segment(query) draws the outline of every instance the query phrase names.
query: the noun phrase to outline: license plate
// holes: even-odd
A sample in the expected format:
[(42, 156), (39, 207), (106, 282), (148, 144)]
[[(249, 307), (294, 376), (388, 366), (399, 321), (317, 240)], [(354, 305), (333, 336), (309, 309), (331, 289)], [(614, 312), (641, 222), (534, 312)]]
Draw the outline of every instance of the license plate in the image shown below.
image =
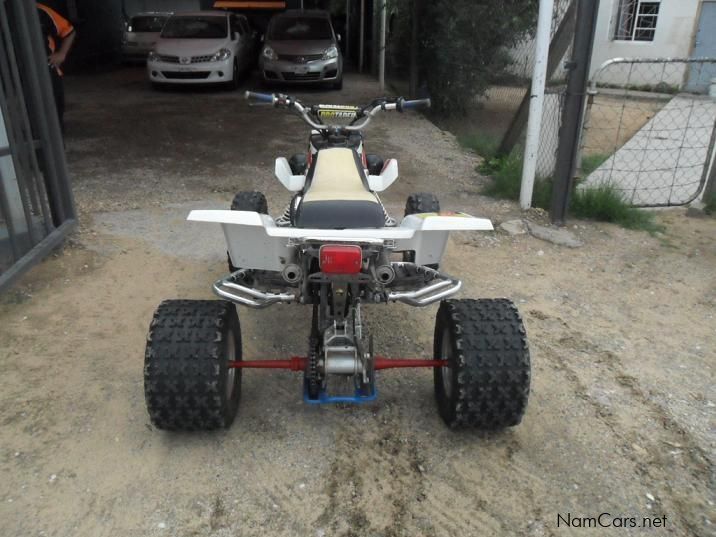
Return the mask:
[(298, 66), (293, 68), (293, 72), (296, 74), (303, 75), (307, 74), (309, 70), (307, 66)]
[(190, 68), (184, 67), (180, 67), (177, 69), (181, 72), (190, 72), (193, 70)]

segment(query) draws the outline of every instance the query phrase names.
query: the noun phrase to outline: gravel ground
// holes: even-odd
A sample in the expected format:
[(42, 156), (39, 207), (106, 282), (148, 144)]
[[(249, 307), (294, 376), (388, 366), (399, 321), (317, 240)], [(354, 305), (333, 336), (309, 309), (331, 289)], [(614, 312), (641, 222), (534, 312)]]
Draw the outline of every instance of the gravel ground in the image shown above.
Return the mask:
[[(65, 248), (37, 267), (0, 300), (0, 473), (0, 535), (97, 536), (408, 536), (713, 535), (716, 513), (714, 352), (716, 289), (716, 221), (687, 219), (682, 209), (658, 212), (666, 231), (656, 236), (601, 224), (570, 222), (570, 228), (586, 246), (568, 250), (525, 235), (455, 233), (448, 248), (445, 269), (464, 278), (463, 297), (512, 297), (519, 305), (527, 325), (533, 362), (533, 385), (528, 412), (522, 425), (503, 433), (453, 432), (445, 428), (434, 409), (431, 373), (424, 371), (389, 371), (379, 376), (379, 401), (367, 406), (306, 407), (301, 401), (301, 378), (294, 373), (246, 372), (239, 415), (231, 430), (207, 434), (168, 434), (152, 429), (143, 404), (142, 367), (147, 325), (157, 304), (165, 298), (211, 298), (210, 284), (225, 268), (224, 245), (218, 228), (183, 221), (190, 208), (226, 207), (236, 189), (265, 190), (274, 214), (290, 199), (272, 176), (272, 158), (303, 150), (306, 130), (298, 120), (270, 109), (248, 108), (235, 92), (209, 90), (152, 93), (138, 69), (68, 80), (68, 154), (82, 227)], [(461, 150), (453, 138), (416, 114), (394, 114), (378, 120), (368, 133), (371, 150), (400, 159), (401, 179), (384, 197), (389, 210), (399, 215), (408, 192), (435, 191), (445, 208), (467, 211), (500, 222), (519, 216), (517, 206), (478, 196), (482, 180), (474, 171), (476, 157)], [(278, 306), (260, 312), (240, 310), (245, 356), (265, 357), (304, 353), (308, 313), (297, 306)], [(367, 323), (381, 355), (429, 356), (435, 310), (395, 306), (367, 308)], [(311, 102), (364, 102), (378, 93), (372, 80), (351, 76), (342, 92), (300, 92)], [(666, 528), (619, 527), (620, 517), (665, 517)], [(582, 525), (605, 512), (612, 527), (565, 528), (568, 515)], [(536, 211), (528, 217), (542, 223), (545, 217)]]

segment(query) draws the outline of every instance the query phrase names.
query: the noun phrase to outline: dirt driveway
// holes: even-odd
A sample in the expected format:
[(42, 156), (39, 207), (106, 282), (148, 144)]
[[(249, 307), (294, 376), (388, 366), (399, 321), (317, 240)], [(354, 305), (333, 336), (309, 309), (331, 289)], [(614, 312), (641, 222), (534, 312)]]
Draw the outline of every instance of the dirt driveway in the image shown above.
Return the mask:
[[(247, 107), (236, 92), (151, 92), (140, 69), (69, 80), (68, 155), (82, 220), (81, 229), (65, 249), (33, 270), (0, 302), (0, 536), (404, 536), (715, 535), (715, 468), (716, 221), (687, 219), (682, 209), (659, 213), (667, 232), (655, 237), (606, 225), (570, 223), (586, 246), (572, 251), (525, 236), (457, 234), (448, 249), (446, 270), (465, 279), (464, 297), (512, 297), (519, 305), (528, 327), (533, 363), (533, 385), (528, 412), (521, 426), (502, 433), (452, 432), (444, 427), (435, 410), (429, 371), (387, 372), (379, 377), (379, 402), (366, 406), (308, 407), (301, 402), (300, 377), (293, 373), (246, 372), (238, 419), (230, 430), (209, 434), (168, 434), (152, 429), (144, 406), (142, 372), (145, 336), (154, 308), (165, 298), (210, 298), (209, 284), (225, 270), (225, 255), (219, 229), (183, 222), (189, 208), (224, 207), (237, 189), (264, 189), (274, 214), (289, 198), (271, 174), (273, 157), (303, 150), (305, 130), (298, 121), (269, 109)], [(388, 208), (399, 214), (408, 191), (434, 191), (444, 206), (504, 221), (518, 214), (515, 204), (493, 202), (476, 194), (482, 179), (474, 173), (475, 156), (464, 153), (450, 136), (415, 114), (394, 115), (379, 120), (369, 133), (374, 151), (399, 158), (403, 178), (386, 196)], [(240, 310), (245, 356), (277, 357), (306, 351), (307, 312), (297, 306), (279, 306), (260, 312)], [(380, 352), (390, 356), (429, 356), (435, 310), (396, 305), (370, 308), (365, 315)], [(305, 93), (306, 100), (361, 102), (378, 93), (372, 81), (349, 76), (343, 93)], [(667, 528), (641, 529), (644, 517)], [(607, 528), (583, 527), (600, 515)]]

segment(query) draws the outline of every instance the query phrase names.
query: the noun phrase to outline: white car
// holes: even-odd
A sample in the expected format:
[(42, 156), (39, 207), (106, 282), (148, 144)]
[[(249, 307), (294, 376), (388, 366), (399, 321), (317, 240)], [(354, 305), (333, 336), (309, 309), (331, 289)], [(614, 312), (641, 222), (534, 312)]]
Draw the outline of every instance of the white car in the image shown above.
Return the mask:
[(251, 67), (255, 54), (256, 35), (244, 16), (222, 11), (202, 11), (177, 14), (173, 15), (166, 23), (153, 51), (149, 53), (147, 61), (148, 74), (151, 82), (156, 85), (171, 84), (196, 84), (227, 83), (237, 87), (241, 75)]
[(125, 28), (122, 41), (122, 52), (123, 60), (128, 61), (139, 60), (146, 61), (148, 54), (154, 47), (160, 35), (164, 25), (172, 13), (146, 12), (133, 15), (125, 24)]

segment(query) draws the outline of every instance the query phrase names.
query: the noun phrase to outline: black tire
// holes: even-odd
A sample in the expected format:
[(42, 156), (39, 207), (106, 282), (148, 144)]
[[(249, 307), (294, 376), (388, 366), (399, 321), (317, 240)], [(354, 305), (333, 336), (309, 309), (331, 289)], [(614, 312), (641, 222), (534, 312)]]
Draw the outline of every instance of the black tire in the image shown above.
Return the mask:
[(228, 362), (242, 360), (240, 326), (235, 306), (230, 303), (221, 301), (181, 300), (169, 300), (162, 303), (156, 311), (150, 326), (145, 355), (144, 376), (145, 399), (151, 421), (156, 428), (167, 430), (211, 430), (229, 427), (236, 417), (240, 397), (241, 369), (229, 369)]
[[(414, 193), (409, 196), (406, 201), (404, 216), (415, 214), (440, 212), (440, 203), (437, 197), (431, 193)], [(403, 253), (403, 261), (415, 263), (415, 252), (411, 251)], [(428, 264), (427, 267), (438, 270), (439, 264)]]
[(234, 59), (232, 70), (232, 79), (229, 85), (229, 89), (235, 90), (240, 87), (240, 71), (238, 61)]
[[(248, 211), (257, 212), (261, 214), (268, 214), (268, 208), (267, 201), (263, 193), (255, 191), (240, 191), (234, 197), (230, 209), (240, 211)], [(234, 266), (231, 260), (230, 254), (227, 252), (228, 267), (231, 273), (235, 272), (239, 268)]]
[(527, 406), (530, 386), (530, 358), (525, 328), (516, 306), (508, 299), (483, 299), (479, 300), (448, 300), (441, 303), (436, 319), (434, 345), (434, 359), (448, 359), (448, 368), (434, 368), (435, 394), (439, 413), (447, 425), (453, 428), (464, 428), (499, 429), (520, 424)]
[(339, 91), (343, 89), (343, 78), (341, 77), (340, 79), (333, 83), (333, 89)]
[(307, 173), (308, 161), (307, 155), (304, 153), (292, 155), (289, 159), (289, 165), (293, 174), (296, 175), (303, 175)]
[(405, 212), (405, 216), (413, 214), (440, 212), (440, 203), (437, 197), (431, 193), (414, 193), (409, 196), (406, 201)]

